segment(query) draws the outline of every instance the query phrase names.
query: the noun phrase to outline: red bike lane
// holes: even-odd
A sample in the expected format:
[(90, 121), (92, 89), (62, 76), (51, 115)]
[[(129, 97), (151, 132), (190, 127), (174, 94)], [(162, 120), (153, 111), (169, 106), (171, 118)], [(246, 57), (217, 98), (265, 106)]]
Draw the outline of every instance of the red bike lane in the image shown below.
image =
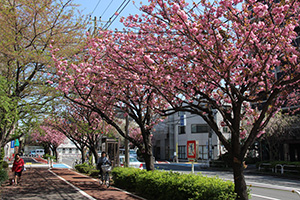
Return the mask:
[[(144, 199), (135, 195), (119, 189), (112, 186), (113, 187), (106, 188), (106, 186), (99, 184), (98, 180), (79, 173), (70, 169), (64, 168), (54, 168), (49, 170), (46, 166), (42, 168), (36, 167), (27, 167), (27, 170), (22, 173), (22, 179), (19, 186), (11, 186), (9, 180), (0, 187), (0, 200), (13, 200), (18, 199), (23, 200), (43, 200), (48, 199), (81, 200), (89, 199), (90, 200), (139, 200)], [(13, 178), (13, 174), (9, 168), (9, 179)]]

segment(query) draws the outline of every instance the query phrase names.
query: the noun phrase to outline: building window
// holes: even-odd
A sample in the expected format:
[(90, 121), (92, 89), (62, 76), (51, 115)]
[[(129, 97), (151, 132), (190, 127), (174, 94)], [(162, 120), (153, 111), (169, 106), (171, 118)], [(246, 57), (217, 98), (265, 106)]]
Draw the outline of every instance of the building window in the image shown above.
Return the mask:
[(207, 160), (208, 158), (208, 152), (207, 145), (199, 145), (199, 160)]
[(192, 124), (191, 127), (191, 133), (207, 133), (209, 132), (209, 128), (207, 124)]
[(79, 152), (79, 149), (77, 147), (76, 149), (76, 154), (80, 153)]
[(223, 133), (230, 133), (230, 130), (228, 126), (224, 126), (223, 129)]
[(179, 111), (178, 114), (179, 117), (185, 115), (185, 111)]
[(178, 134), (185, 134), (186, 133), (185, 128), (185, 126), (178, 126)]
[(186, 159), (186, 146), (184, 145), (182, 146), (178, 146), (178, 158), (181, 159)]
[(69, 153), (72, 154), (72, 148), (69, 148)]
[(62, 151), (63, 155), (65, 152), (65, 148), (63, 148)]

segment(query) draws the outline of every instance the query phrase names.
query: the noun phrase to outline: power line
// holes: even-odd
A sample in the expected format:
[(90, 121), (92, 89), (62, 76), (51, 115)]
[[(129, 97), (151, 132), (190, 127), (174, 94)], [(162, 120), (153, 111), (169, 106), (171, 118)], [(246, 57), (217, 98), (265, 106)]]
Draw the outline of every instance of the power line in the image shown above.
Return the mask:
[(109, 4), (101, 15), (100, 17), (102, 17), (110, 6), (113, 1), (114, 0), (111, 0)]
[[(129, 4), (130, 0), (127, 0), (127, 3), (126, 0), (123, 1), (123, 2), (118, 8), (109, 19), (109, 20), (103, 27), (103, 29), (107, 29), (114, 21), (120, 14), (125, 8), (128, 4)], [(125, 1), (126, 3), (124, 6)]]
[(99, 0), (95, 7), (90, 15), (91, 16), (94, 12), (95, 11), (99, 4), (102, 0)]

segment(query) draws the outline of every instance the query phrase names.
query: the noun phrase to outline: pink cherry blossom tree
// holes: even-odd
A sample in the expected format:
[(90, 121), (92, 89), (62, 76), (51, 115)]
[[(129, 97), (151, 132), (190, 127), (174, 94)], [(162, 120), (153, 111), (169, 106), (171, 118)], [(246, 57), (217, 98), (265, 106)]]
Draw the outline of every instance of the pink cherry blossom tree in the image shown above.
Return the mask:
[[(291, 106), (299, 101), (299, 84), (300, 78), (299, 49), (295, 46), (300, 16), (299, 1), (295, 0), (280, 1), (270, 0), (263, 1), (222, 0), (217, 2), (203, 1), (199, 4), (188, 5), (185, 1), (157, 0), (150, 0), (150, 5), (141, 8), (144, 14), (140, 16), (136, 15), (123, 19), (124, 23), (128, 28), (126, 39), (122, 41), (124, 47), (128, 50), (126, 54), (113, 44), (110, 52), (120, 57), (113, 59), (122, 67), (137, 75), (141, 79), (148, 79), (144, 82), (153, 87), (173, 108), (165, 110), (165, 114), (171, 114), (178, 111), (187, 111), (200, 116), (210, 125), (232, 157), (235, 188), (239, 199), (248, 199), (247, 190), (243, 173), (243, 161), (248, 148), (258, 136), (264, 133), (264, 128), (281, 106)], [(227, 138), (222, 134), (221, 127), (215, 119), (216, 113), (220, 114), (224, 123), (230, 128), (231, 137)], [(132, 59), (127, 59), (124, 55), (131, 55)], [(144, 63), (136, 61), (143, 59)], [(138, 30), (134, 32), (129, 29)]]
[[(121, 66), (119, 62), (116, 62), (115, 58), (122, 62), (118, 54), (114, 55), (109, 53), (111, 46), (118, 42), (120, 38), (124, 34), (112, 34), (112, 32), (103, 32), (104, 35), (98, 38), (89, 37), (87, 47), (88, 51), (84, 59), (77, 63), (69, 63), (65, 60), (59, 60), (54, 56), (57, 66), (57, 72), (59, 83), (59, 89), (65, 93), (65, 97), (73, 102), (85, 107), (99, 114), (101, 118), (116, 129), (120, 135), (127, 139), (141, 150), (145, 161), (147, 170), (154, 170), (154, 165), (152, 152), (151, 133), (152, 127), (161, 120), (156, 111), (166, 108), (166, 102), (162, 99), (156, 97), (155, 90), (149, 86), (141, 83), (145, 80), (139, 79), (138, 75), (128, 71)], [(143, 138), (142, 142), (125, 133), (121, 123), (122, 117), (118, 113), (124, 113), (130, 117), (138, 126)], [(123, 56), (130, 58), (130, 55), (123, 54)], [(127, 49), (122, 49), (122, 51), (126, 53)]]
[[(232, 157), (234, 180), (238, 199), (248, 199), (247, 189), (243, 172), (243, 161), (248, 148), (258, 136), (264, 133), (264, 128), (281, 106), (291, 106), (298, 102), (299, 83), (300, 79), (299, 51), (295, 44), (296, 32), (299, 25), (299, 0), (288, 0), (280, 2), (273, 0), (260, 1), (224, 0), (212, 3), (204, 0), (199, 4), (194, 4), (190, 6), (183, 0), (149, 0), (150, 5), (141, 7), (144, 14), (140, 16), (134, 15), (122, 20), (128, 28), (124, 32), (100, 31), (98, 37), (88, 39), (87, 54), (85, 58), (79, 59), (80, 63), (69, 63), (65, 60), (55, 58), (59, 77), (59, 87), (68, 98), (95, 111), (106, 121), (117, 129), (119, 133), (134, 143), (138, 143), (130, 137), (125, 135), (115, 121), (115, 110), (121, 110), (129, 115), (138, 124), (142, 134), (147, 156), (146, 165), (152, 155), (150, 142), (151, 128), (157, 121), (157, 113), (167, 115), (180, 111), (187, 111), (200, 116), (210, 125)], [(216, 113), (220, 114), (223, 122), (231, 129), (231, 137), (227, 138), (222, 134), (221, 127), (215, 117)], [(171, 109), (165, 109), (169, 104)]]
[(57, 147), (61, 144), (63, 143), (66, 138), (66, 136), (61, 132), (55, 129), (51, 126), (45, 125), (48, 124), (49, 124), (49, 120), (45, 120), (45, 124), (40, 125), (39, 127), (34, 130), (31, 134), (32, 140), (36, 141), (38, 143), (45, 145), (46, 147), (50, 147), (56, 159), (58, 159), (57, 152)]
[(80, 149), (82, 157), (82, 162), (86, 161), (85, 160), (85, 152), (86, 146), (94, 157), (96, 162), (99, 158), (98, 153), (98, 148), (100, 144), (102, 137), (109, 135), (113, 136), (115, 134), (110, 130), (114, 129), (112, 127), (105, 123), (97, 113), (91, 110), (77, 104), (71, 103), (67, 103), (64, 109), (65, 111), (61, 113), (61, 116), (55, 120), (54, 128), (60, 131), (75, 144), (78, 149)]

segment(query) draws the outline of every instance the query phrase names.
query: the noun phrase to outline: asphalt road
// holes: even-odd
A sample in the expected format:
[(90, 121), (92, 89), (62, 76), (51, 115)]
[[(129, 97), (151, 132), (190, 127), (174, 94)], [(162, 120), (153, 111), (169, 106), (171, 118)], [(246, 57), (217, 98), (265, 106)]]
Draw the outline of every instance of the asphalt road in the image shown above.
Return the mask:
[[(251, 194), (251, 199), (254, 200), (300, 200), (300, 180), (292, 180), (288, 179), (262, 175), (252, 174), (249, 172), (245, 174), (246, 181)], [(200, 173), (205, 176), (217, 176), (224, 180), (228, 180), (233, 181), (233, 176), (232, 172), (222, 171), (215, 171), (207, 169), (202, 169), (199, 167), (195, 166), (194, 171), (196, 173)], [(155, 164), (156, 169), (163, 170), (169, 170), (176, 171), (184, 173), (191, 173), (191, 164), (170, 164)]]

